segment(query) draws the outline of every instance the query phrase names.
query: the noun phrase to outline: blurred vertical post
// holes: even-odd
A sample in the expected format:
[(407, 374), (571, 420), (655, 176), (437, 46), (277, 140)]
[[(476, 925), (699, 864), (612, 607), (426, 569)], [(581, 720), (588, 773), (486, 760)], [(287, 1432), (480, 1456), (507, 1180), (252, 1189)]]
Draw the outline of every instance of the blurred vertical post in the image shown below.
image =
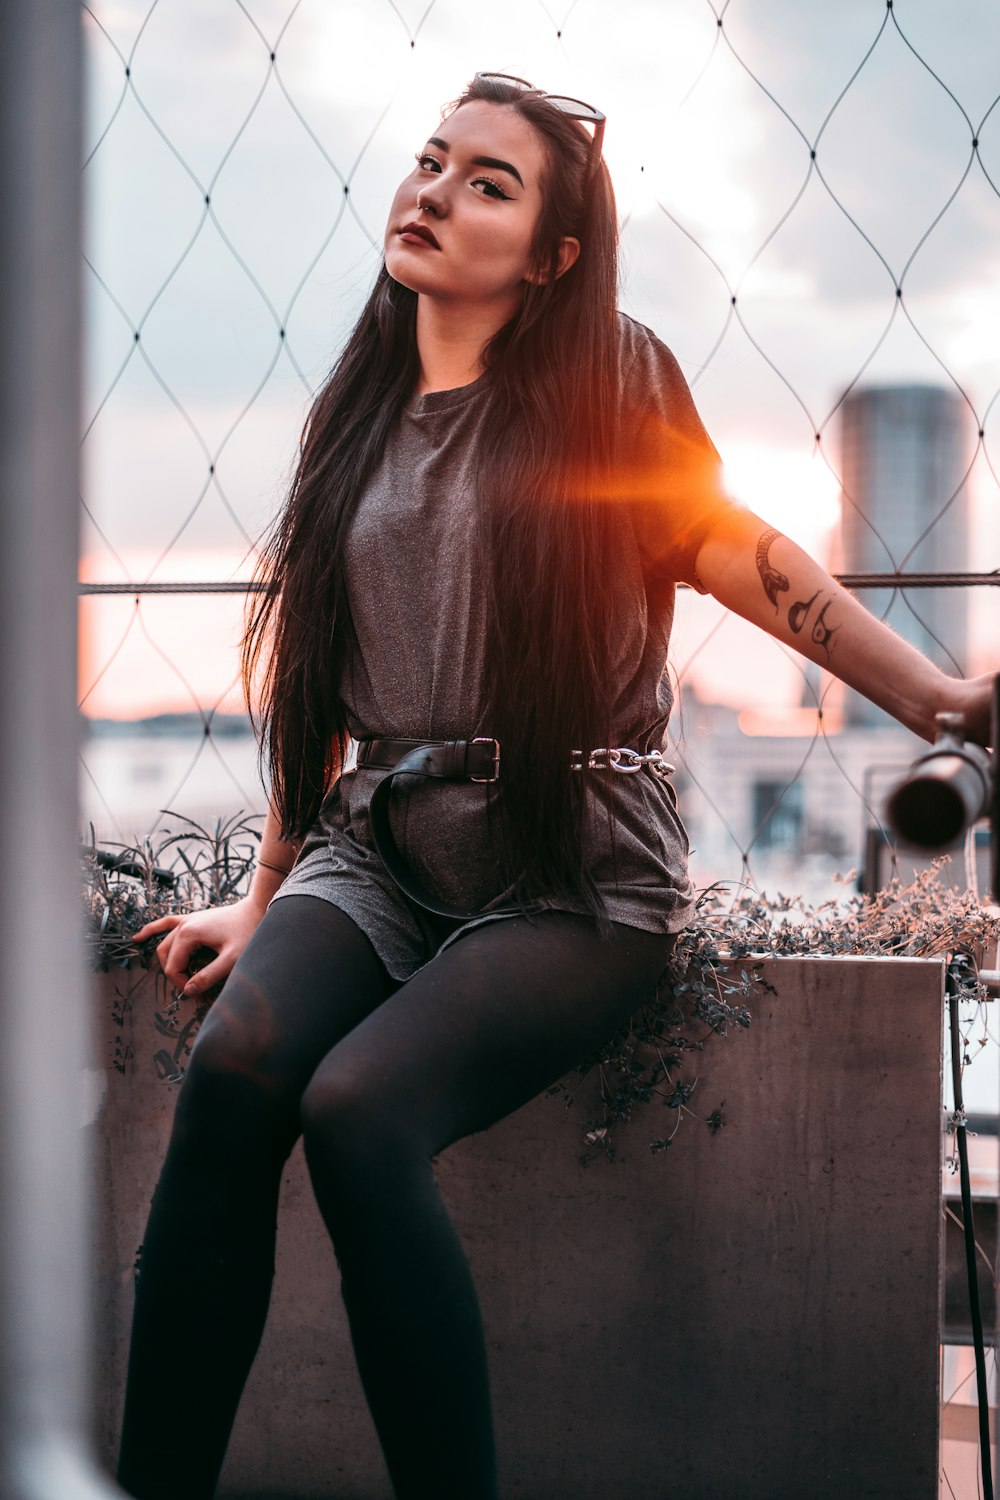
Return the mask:
[(88, 1207), (91, 1194), (81, 1132), (87, 1036), (87, 996), (82, 959), (77, 838), (75, 681), (80, 329), (81, 18), (76, 0), (10, 0), (4, 5), (0, 73), (0, 1334), (0, 1492), (5, 1500), (96, 1500), (119, 1493), (93, 1470), (88, 1450)]

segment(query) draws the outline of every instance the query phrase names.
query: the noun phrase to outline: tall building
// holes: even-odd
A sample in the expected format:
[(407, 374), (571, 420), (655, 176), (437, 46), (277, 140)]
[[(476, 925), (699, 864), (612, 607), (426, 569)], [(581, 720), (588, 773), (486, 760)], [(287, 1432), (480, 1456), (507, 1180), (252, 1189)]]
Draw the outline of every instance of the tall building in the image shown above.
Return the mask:
[[(973, 451), (967, 407), (956, 391), (928, 385), (871, 387), (852, 392), (843, 403), (840, 421), (842, 494), (840, 570), (846, 572), (961, 571), (968, 570), (969, 494), (963, 477)], [(966, 591), (952, 589), (897, 591), (858, 591), (863, 604), (947, 671), (966, 668), (968, 607)], [(873, 726), (889, 723), (888, 717), (856, 693), (848, 693), (845, 708), (848, 724)]]

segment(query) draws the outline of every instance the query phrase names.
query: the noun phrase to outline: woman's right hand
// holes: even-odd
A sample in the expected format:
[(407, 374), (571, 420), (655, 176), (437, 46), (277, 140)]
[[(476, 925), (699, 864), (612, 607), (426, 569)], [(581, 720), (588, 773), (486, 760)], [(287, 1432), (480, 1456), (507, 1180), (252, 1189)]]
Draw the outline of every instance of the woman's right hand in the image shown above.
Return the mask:
[[(156, 948), (156, 957), (168, 982), (186, 997), (200, 995), (219, 986), (228, 975), (262, 919), (266, 906), (247, 897), (237, 902), (188, 914), (171, 914), (146, 924), (132, 935), (132, 942), (139, 944), (162, 933), (167, 934)], [(214, 950), (215, 958), (189, 977), (189, 966), (194, 953), (203, 948)]]

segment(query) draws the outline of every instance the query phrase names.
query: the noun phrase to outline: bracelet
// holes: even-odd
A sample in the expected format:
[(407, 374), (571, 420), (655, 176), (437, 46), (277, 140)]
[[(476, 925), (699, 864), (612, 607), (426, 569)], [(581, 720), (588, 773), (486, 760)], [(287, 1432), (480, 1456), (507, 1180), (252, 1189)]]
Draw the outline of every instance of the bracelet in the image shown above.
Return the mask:
[(257, 862), (258, 866), (268, 869), (280, 874), (284, 877), (290, 873), (290, 868), (280, 867), (264, 860), (258, 857)]

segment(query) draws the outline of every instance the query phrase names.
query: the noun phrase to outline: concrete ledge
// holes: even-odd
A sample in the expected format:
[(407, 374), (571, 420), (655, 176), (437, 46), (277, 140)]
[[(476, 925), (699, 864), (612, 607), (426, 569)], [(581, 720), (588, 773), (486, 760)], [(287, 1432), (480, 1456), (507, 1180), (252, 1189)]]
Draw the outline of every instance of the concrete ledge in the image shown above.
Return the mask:
[[(718, 1134), (687, 1118), (666, 1156), (651, 1156), (645, 1142), (668, 1131), (676, 1116), (652, 1108), (628, 1127), (617, 1164), (577, 1165), (585, 1099), (568, 1111), (546, 1096), (441, 1156), (438, 1177), (473, 1264), (489, 1339), (504, 1500), (683, 1496), (685, 1500), (936, 1500), (938, 1484), (942, 961), (785, 958), (767, 964), (776, 993), (755, 1000), (752, 1030), (706, 1046), (693, 1105), (702, 1116), (724, 1101), (727, 1124)], [(389, 1500), (389, 1486), (355, 1371), (332, 1256), (297, 1149), (285, 1176), (280, 1221), (278, 1273), (265, 1340), (243, 1402), (220, 1493), (234, 1500)], [(154, 985), (146, 975), (108, 975), (95, 986), (107, 1046), (119, 1034), (135, 1051), (125, 1077), (109, 1070), (97, 1130), (103, 1224), (98, 1290), (101, 1361), (100, 1450), (110, 1462), (118, 1423), (131, 1308), (132, 1267), (169, 1127), (174, 1092), (156, 1076), (152, 1059), (165, 1040), (156, 1030)], [(121, 980), (134, 990), (123, 1033), (106, 1023)], [(163, 1420), (184, 1440), (183, 1408), (195, 1388)]]

